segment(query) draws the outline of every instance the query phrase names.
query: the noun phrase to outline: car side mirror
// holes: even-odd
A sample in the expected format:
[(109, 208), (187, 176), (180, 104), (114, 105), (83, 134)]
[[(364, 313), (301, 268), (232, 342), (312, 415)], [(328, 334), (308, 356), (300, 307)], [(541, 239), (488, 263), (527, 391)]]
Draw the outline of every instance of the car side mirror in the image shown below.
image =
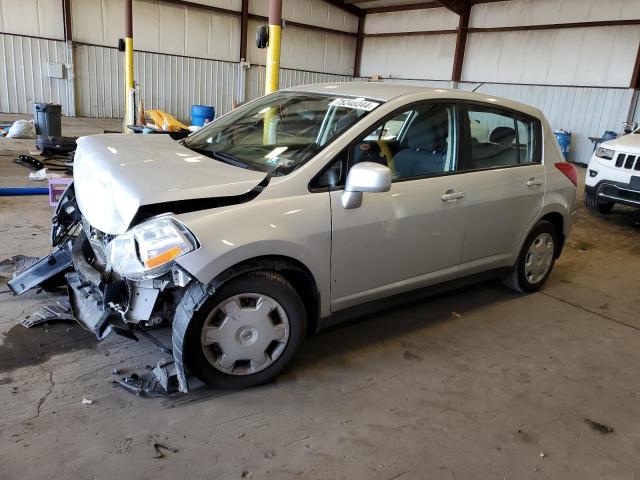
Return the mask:
[(363, 192), (386, 192), (390, 190), (392, 182), (392, 174), (390, 169), (383, 165), (372, 162), (363, 162), (355, 165), (351, 168), (348, 174), (344, 191), (341, 198), (343, 208), (347, 209), (351, 209), (360, 207), (362, 203)]

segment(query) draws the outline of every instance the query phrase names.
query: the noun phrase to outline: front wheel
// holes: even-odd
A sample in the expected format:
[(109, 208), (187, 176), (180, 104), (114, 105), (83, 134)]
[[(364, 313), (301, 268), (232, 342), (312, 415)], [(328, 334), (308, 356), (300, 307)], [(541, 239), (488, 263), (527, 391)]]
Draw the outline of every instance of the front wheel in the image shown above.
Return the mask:
[(510, 272), (503, 279), (503, 283), (509, 288), (521, 293), (527, 293), (536, 291), (542, 287), (552, 270), (554, 265), (558, 246), (558, 235), (552, 223), (542, 219), (532, 230), (525, 241), (516, 263)]
[(595, 195), (585, 192), (585, 205), (588, 210), (592, 212), (597, 213), (608, 214), (613, 208), (616, 202), (603, 202), (599, 201)]
[(229, 281), (212, 294), (194, 316), (187, 331), (185, 346), (186, 365), (192, 373), (207, 384), (221, 388), (245, 388), (260, 385), (273, 379), (289, 365), (297, 352), (305, 336), (307, 321), (304, 305), (296, 291), (284, 277), (272, 272), (254, 272)]

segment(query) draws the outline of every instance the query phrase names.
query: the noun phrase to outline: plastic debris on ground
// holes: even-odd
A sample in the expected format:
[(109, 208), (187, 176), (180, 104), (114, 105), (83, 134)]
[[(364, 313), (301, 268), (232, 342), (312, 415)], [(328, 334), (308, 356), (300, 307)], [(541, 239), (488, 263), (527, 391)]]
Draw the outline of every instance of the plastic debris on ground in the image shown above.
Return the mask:
[(164, 456), (163, 450), (173, 453), (178, 453), (179, 450), (175, 448), (159, 443), (155, 441), (152, 441), (151, 444), (154, 450), (154, 458), (163, 458)]
[(22, 272), (29, 268), (36, 263), (39, 259), (38, 257), (34, 257), (22, 255), (16, 255), (12, 257), (1, 261), (0, 264), (0, 275), (5, 277), (9, 276), (13, 278)]
[(176, 369), (173, 360), (162, 360), (157, 362), (156, 366), (152, 370), (142, 374), (132, 373), (125, 377), (122, 377), (114, 381), (115, 385), (119, 386), (129, 392), (140, 396), (146, 398), (160, 397), (169, 395), (178, 391), (178, 382)]
[(82, 404), (89, 405), (93, 404), (94, 403), (93, 400), (84, 398), (82, 400)]
[(71, 305), (67, 299), (62, 299), (55, 304), (46, 306), (29, 315), (20, 321), (21, 325), (27, 328), (31, 328), (46, 322), (47, 323), (55, 321), (74, 321)]
[(7, 136), (10, 138), (25, 139), (32, 139), (36, 138), (36, 131), (35, 124), (34, 120), (16, 120), (13, 124), (9, 129)]

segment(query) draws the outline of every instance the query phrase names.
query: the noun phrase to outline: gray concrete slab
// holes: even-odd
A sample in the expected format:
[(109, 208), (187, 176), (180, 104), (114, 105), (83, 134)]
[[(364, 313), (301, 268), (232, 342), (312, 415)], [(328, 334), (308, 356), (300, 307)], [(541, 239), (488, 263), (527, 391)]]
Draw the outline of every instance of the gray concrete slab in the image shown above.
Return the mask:
[[(109, 384), (113, 366), (125, 372), (151, 365), (164, 355), (145, 339), (138, 344), (113, 336), (100, 343), (72, 322), (26, 330), (16, 320), (55, 297), (34, 291), (17, 298), (8, 293), (4, 278), (0, 288), (0, 479), (76, 478), (80, 479), (149, 478), (460, 479), (633, 478), (640, 473), (640, 370), (640, 254), (638, 217), (622, 207), (606, 217), (590, 215), (580, 206), (574, 232), (546, 287), (539, 294), (517, 296), (491, 281), (337, 327), (307, 341), (294, 368), (270, 385), (240, 392), (200, 389), (188, 395), (143, 400)], [(0, 198), (0, 260), (15, 254), (41, 255), (47, 252), (47, 238), (51, 211), (42, 197)], [(179, 450), (157, 459), (151, 444), (156, 441)], [(0, 156), (1, 167), (19, 179), (24, 172)], [(610, 426), (615, 430), (607, 435), (595, 430), (589, 420)], [(94, 401), (91, 405), (82, 404), (83, 397)]]

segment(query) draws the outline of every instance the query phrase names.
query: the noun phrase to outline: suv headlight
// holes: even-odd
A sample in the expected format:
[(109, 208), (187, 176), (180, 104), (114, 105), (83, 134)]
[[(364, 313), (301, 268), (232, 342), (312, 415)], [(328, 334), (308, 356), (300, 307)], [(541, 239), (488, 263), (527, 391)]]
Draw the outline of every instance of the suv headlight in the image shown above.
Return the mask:
[(606, 148), (604, 147), (598, 147), (596, 150), (595, 155), (600, 158), (608, 160), (612, 159), (615, 153), (615, 150)]
[(144, 222), (134, 227), (125, 233), (114, 238), (107, 246), (107, 258), (112, 269), (123, 277), (134, 280), (143, 280), (157, 277), (169, 271), (175, 259), (198, 248), (197, 241), (191, 232), (181, 223), (169, 216), (160, 216)]

